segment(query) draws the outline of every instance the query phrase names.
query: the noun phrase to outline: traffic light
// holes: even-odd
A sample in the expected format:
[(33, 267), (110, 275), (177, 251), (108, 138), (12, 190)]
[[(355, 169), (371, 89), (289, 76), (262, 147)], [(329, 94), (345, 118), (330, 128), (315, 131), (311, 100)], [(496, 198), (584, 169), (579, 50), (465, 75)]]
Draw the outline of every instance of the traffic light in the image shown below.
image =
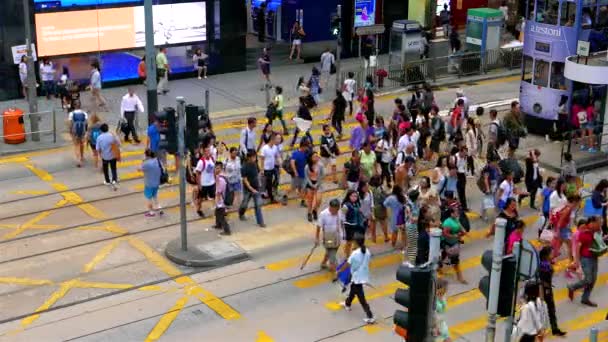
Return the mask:
[(341, 19), (338, 15), (334, 15), (331, 19), (331, 33), (332, 35), (337, 37), (340, 36), (341, 32)]
[(185, 107), (186, 119), (186, 126), (185, 139), (187, 149), (192, 153), (195, 151), (198, 146), (199, 140), (199, 107), (191, 104), (189, 104)]
[[(511, 256), (502, 260), (502, 266), (500, 284), (498, 296), (498, 300), (497, 315), (505, 317), (510, 316), (512, 313), (515, 290), (516, 262), (515, 258)], [(482, 294), (486, 297), (486, 308), (490, 296), (489, 292), (490, 288), (493, 254), (492, 250), (486, 250), (481, 257), (481, 262), (484, 268), (488, 271), (488, 275), (482, 277), (479, 282), (478, 288)]]
[(155, 114), (160, 124), (160, 132), (161, 140), (160, 138), (159, 148), (166, 151), (171, 154), (176, 154), (178, 149), (177, 144), (177, 127), (176, 112), (174, 108), (170, 107), (167, 107)]
[(395, 301), (399, 304), (407, 308), (407, 312), (400, 310), (395, 310), (393, 322), (396, 326), (395, 331), (409, 342), (422, 342), (426, 340), (430, 333), (433, 315), (433, 311), (435, 298), (435, 287), (432, 270), (428, 267), (421, 268), (417, 267), (414, 268), (401, 265), (399, 268), (396, 275), (397, 280), (407, 285), (409, 289), (397, 289), (395, 293)]

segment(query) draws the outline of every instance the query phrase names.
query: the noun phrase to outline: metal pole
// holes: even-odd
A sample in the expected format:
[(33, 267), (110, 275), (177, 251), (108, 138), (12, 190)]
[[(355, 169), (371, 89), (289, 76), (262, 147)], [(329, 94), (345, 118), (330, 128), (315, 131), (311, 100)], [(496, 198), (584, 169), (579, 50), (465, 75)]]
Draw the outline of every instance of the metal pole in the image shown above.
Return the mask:
[(267, 108), (270, 104), (270, 87), (269, 83), (267, 83), (264, 85), (265, 99), (266, 106)]
[(152, 0), (144, 0), (145, 26), (145, 36), (146, 76), (147, 95), (148, 117), (148, 125), (152, 124), (150, 123), (151, 114), (158, 112), (158, 102), (156, 72), (156, 58), (154, 42), (154, 33), (153, 10)]
[(23, 0), (24, 21), (27, 57), (27, 93), (30, 118), (31, 137), (33, 141), (40, 141), (39, 126), (40, 117), (38, 113), (37, 93), (36, 86), (35, 63), (34, 65), (32, 46), (32, 38), (29, 0)]
[(493, 248), (493, 252), (492, 265), (488, 305), (488, 321), (486, 329), (486, 342), (494, 342), (496, 330), (497, 313), (501, 274), (502, 268), (502, 262), (504, 246), (505, 228), (507, 222), (506, 219), (501, 218), (497, 218), (495, 222), (495, 234)]
[(52, 110), (52, 117), (53, 123), (52, 121), (53, 133), (53, 143), (56, 143), (57, 141), (57, 131), (56, 116), (56, 112), (54, 108)]
[(178, 128), (178, 149), (177, 154), (179, 157), (180, 162), (177, 166), (179, 169), (179, 188), (180, 210), (181, 245), (181, 249), (184, 251), (188, 251), (187, 234), (187, 226), (186, 203), (186, 170), (184, 165), (186, 161), (185, 144), (184, 134), (185, 128), (185, 101), (184, 97), (180, 96), (176, 98), (177, 102)]
[(511, 341), (512, 329), (514, 323), (515, 307), (517, 300), (517, 290), (519, 281), (521, 258), (523, 247), (520, 242), (515, 242), (513, 251), (517, 251), (516, 266), (516, 272), (515, 276), (513, 290), (514, 288), (515, 293), (513, 297), (510, 316), (507, 318), (507, 322), (505, 332), (505, 341)]
[(598, 337), (599, 331), (597, 327), (592, 327), (590, 331), (589, 338), (589, 342), (598, 342)]
[(210, 102), (209, 104), (210, 98), (210, 93), (208, 89), (206, 89), (204, 94), (205, 108), (208, 114), (210, 115), (210, 106), (209, 108)]
[(430, 232), (431, 234), (429, 254), (429, 261), (433, 266), (434, 271), (437, 267), (440, 257), (440, 239), (442, 235), (442, 230), (438, 228), (433, 228)]
[(342, 33), (342, 26), (341, 5), (337, 5), (337, 16), (339, 19), (339, 33), (337, 37), (336, 44), (336, 79), (335, 83), (336, 91), (340, 90), (341, 77), (341, 49), (342, 41), (341, 37)]

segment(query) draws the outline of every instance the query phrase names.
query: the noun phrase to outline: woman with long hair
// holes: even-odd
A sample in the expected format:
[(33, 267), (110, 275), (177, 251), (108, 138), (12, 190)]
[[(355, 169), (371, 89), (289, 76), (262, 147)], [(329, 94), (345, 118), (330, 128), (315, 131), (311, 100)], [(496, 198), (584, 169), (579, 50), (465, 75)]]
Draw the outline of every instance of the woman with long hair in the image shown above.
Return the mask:
[(524, 294), (525, 303), (521, 308), (520, 313), (520, 317), (517, 324), (518, 329), (521, 335), (520, 342), (535, 342), (539, 336), (542, 336), (543, 332), (543, 326), (542, 313), (544, 309), (544, 303), (540, 297), (540, 287), (538, 283), (534, 282), (529, 282), (525, 285)]
[(317, 220), (318, 216), (317, 212), (322, 200), (320, 191), (319, 191), (324, 173), (322, 164), (320, 162), (320, 158), (317, 152), (314, 152), (310, 155), (305, 171), (307, 205), (308, 211), (307, 217), (309, 222)]
[(442, 223), (443, 233), (443, 241), (444, 246), (443, 250), (444, 260), (446, 257), (454, 268), (458, 281), (463, 284), (467, 284), (466, 280), (464, 279), (459, 265), (460, 263), (460, 242), (466, 234), (466, 232), (459, 220), (460, 212), (458, 208), (451, 207), (449, 210), (450, 216)]
[(369, 265), (371, 258), (371, 253), (365, 245), (365, 239), (363, 235), (357, 235), (354, 240), (356, 244), (357, 249), (349, 256), (347, 261), (338, 272), (348, 267), (350, 267), (352, 275), (352, 281), (350, 287), (350, 291), (346, 301), (340, 304), (349, 312), (351, 309), (351, 304), (356, 296), (366, 314), (364, 321), (367, 324), (371, 324), (375, 323), (375, 320), (365, 297), (364, 288), (365, 284), (369, 283)]
[(272, 138), (273, 134), (273, 128), (271, 123), (266, 123), (263, 128), (262, 132), (260, 136), (260, 140), (257, 149), (258, 154), (261, 148), (261, 147), (269, 143)]
[(363, 216), (364, 222), (364, 227), (366, 231), (372, 226), (376, 226), (375, 225), (373, 214), (374, 204), (374, 197), (370, 187), (369, 183), (365, 181), (360, 181), (358, 189), (359, 194), (359, 198), (361, 205), (361, 211)]
[(467, 120), (467, 130), (465, 134), (465, 144), (467, 148), (467, 168), (470, 174), (474, 176), (475, 174), (475, 168), (474, 159), (478, 152), (478, 134), (474, 118), (470, 116)]
[(407, 238), (405, 234), (404, 223), (405, 225), (404, 207), (407, 202), (402, 189), (399, 185), (395, 185), (390, 196), (385, 199), (384, 206), (391, 211), (391, 218), (389, 227), (391, 234), (391, 244), (393, 248), (396, 248), (396, 244), (398, 237), (400, 231), (401, 233), (402, 248), (405, 248), (407, 242)]
[(386, 181), (387, 187), (391, 189), (391, 179), (390, 164), (392, 160), (392, 156), (391, 151), (392, 147), (389, 141), (389, 132), (384, 130), (382, 137), (377, 141), (375, 151), (379, 156), (377, 159), (380, 165), (381, 171), (380, 178), (382, 182)]
[(200, 81), (204, 76), (205, 80), (207, 77), (207, 60), (208, 56), (207, 55), (203, 53), (201, 48), (196, 48), (192, 58), (193, 63), (194, 67), (197, 71), (197, 76)]
[(228, 184), (227, 185), (234, 195), (233, 203), (240, 203), (243, 189), (241, 174), (241, 161), (239, 155), (238, 148), (233, 146), (229, 150), (229, 156), (224, 163), (225, 167), (225, 171)]
[(306, 35), (299, 21), (295, 21), (291, 31), (291, 36), (292, 44), (289, 59), (291, 61), (295, 51), (296, 55), (296, 60), (300, 60), (301, 52), (302, 40)]
[(352, 248), (352, 242), (356, 234), (364, 236), (365, 230), (363, 226), (364, 220), (361, 210), (361, 205), (359, 199), (358, 192), (355, 190), (348, 190), (344, 199), (342, 202), (342, 209), (344, 217), (345, 244), (344, 251), (345, 256), (349, 256)]

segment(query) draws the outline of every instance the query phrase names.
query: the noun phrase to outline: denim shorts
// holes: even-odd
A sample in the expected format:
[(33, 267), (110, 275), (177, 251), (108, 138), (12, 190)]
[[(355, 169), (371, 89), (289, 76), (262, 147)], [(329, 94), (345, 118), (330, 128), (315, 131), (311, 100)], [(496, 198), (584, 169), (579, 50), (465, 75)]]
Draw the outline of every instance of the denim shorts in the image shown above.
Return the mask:
[(569, 226), (565, 228), (561, 228), (560, 231), (560, 238), (563, 240), (570, 240), (572, 236), (572, 232)]
[(228, 188), (233, 192), (242, 192), (242, 184), (239, 180), (239, 182), (231, 183), (228, 184)]
[(157, 197), (159, 187), (144, 187), (144, 194), (145, 198), (149, 200)]

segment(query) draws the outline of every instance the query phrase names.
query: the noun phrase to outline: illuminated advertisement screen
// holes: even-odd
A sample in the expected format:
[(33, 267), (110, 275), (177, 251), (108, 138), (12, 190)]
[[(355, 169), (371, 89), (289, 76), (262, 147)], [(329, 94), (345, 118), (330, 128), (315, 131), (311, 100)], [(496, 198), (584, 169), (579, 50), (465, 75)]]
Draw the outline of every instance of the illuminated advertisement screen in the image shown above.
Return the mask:
[[(35, 14), (38, 56), (54, 56), (88, 52), (127, 49), (145, 46), (145, 19), (143, 6), (47, 13), (39, 13)], [(154, 30), (154, 39), (155, 45), (167, 45), (206, 41), (206, 13), (205, 2), (175, 4), (157, 5), (153, 6)]]
[(375, 8), (376, 0), (355, 0), (355, 6), (354, 27), (366, 26), (375, 25)]
[(141, 0), (34, 0), (36, 10), (60, 9), (61, 8), (71, 8), (87, 6), (103, 6), (120, 4), (129, 3), (136, 4), (141, 3)]

